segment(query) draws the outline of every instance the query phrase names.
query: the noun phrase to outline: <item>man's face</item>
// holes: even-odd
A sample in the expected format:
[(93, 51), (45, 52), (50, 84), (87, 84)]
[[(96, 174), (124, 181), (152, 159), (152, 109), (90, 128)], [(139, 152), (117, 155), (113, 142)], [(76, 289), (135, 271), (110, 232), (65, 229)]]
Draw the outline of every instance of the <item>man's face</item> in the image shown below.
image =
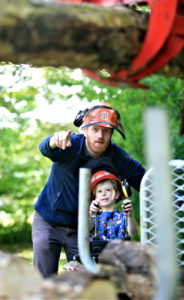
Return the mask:
[(84, 130), (84, 134), (86, 138), (86, 146), (88, 151), (93, 158), (96, 158), (100, 156), (107, 148), (110, 142), (113, 131), (113, 129), (97, 125), (93, 125), (91, 126), (90, 126)]

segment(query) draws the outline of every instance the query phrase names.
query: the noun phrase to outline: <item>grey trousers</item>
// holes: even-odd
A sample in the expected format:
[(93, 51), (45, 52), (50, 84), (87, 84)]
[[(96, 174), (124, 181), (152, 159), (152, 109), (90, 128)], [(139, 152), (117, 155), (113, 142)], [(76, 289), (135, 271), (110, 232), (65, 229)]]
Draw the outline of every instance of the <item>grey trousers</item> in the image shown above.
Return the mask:
[(47, 222), (36, 212), (35, 213), (32, 228), (33, 255), (33, 261), (34, 265), (41, 273), (45, 279), (53, 274), (57, 274), (58, 272), (59, 260), (62, 247), (65, 252), (68, 261), (73, 260), (73, 256), (78, 253), (77, 240), (77, 229), (74, 229), (62, 226), (53, 226)]

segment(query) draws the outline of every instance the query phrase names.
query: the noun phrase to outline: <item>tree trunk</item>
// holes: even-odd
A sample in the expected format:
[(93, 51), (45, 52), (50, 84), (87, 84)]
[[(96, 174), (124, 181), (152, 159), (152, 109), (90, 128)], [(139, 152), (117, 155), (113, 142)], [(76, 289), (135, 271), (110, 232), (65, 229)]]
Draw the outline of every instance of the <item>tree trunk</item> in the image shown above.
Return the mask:
[[(65, 66), (72, 68), (84, 68), (95, 71), (104, 69), (115, 72), (123, 68), (129, 68), (133, 59), (139, 51), (143, 42), (146, 32), (148, 24), (148, 15), (123, 6), (115, 7), (105, 7), (87, 4), (76, 4), (57, 2), (58, 3), (40, 1), (34, 0), (30, 1), (26, 0), (1, 0), (0, 7), (0, 62), (11, 62), (17, 64), (31, 64), (35, 66), (52, 66), (56, 67)], [(159, 72), (166, 76), (173, 76), (184, 77), (184, 68), (183, 51)]]

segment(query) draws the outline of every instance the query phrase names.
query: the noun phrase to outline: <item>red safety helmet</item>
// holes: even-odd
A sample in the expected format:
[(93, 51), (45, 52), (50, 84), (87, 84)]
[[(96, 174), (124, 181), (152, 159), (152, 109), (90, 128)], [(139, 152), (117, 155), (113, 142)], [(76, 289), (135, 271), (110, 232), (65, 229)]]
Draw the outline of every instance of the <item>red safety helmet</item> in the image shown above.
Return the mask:
[(84, 123), (83, 127), (82, 128), (84, 129), (88, 127), (93, 125), (97, 125), (101, 126), (116, 129), (125, 139), (125, 135), (123, 125), (122, 125), (119, 112), (113, 108), (110, 104), (106, 103), (102, 103), (102, 104), (94, 106), (93, 107), (89, 109), (85, 109), (84, 111), (79, 111), (74, 121), (74, 125), (78, 127), (79, 127)]
[(98, 157), (100, 158), (92, 159), (89, 160), (82, 166), (91, 170), (91, 181), (90, 185), (91, 195), (91, 200), (94, 200), (95, 196), (93, 193), (95, 187), (97, 183), (106, 179), (108, 179), (115, 180), (118, 184), (118, 188), (120, 192), (120, 194), (117, 200), (117, 202), (122, 199), (131, 196), (131, 189), (129, 184), (125, 178), (122, 180), (116, 168), (113, 164), (109, 157)]
[(118, 184), (118, 189), (120, 193), (119, 198), (118, 196), (117, 202), (125, 197), (124, 193), (123, 193), (120, 179), (112, 173), (105, 170), (101, 170), (99, 171), (94, 173), (91, 177), (90, 189), (92, 194), (92, 200), (93, 200), (95, 195), (94, 194), (93, 192), (96, 185), (100, 182), (104, 180), (113, 180), (117, 182)]

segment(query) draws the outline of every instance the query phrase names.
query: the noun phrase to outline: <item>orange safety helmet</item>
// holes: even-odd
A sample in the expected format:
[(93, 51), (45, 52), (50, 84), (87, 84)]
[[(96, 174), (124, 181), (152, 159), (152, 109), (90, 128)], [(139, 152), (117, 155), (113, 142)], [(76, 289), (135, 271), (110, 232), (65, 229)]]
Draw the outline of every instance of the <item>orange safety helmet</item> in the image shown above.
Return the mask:
[(116, 181), (118, 185), (118, 189), (120, 192), (120, 194), (116, 202), (117, 202), (124, 198), (131, 196), (131, 189), (129, 184), (125, 178), (122, 180), (117, 170), (113, 164), (109, 157), (98, 157), (100, 158), (92, 159), (88, 160), (82, 167), (91, 169), (91, 181), (90, 185), (91, 195), (91, 200), (94, 200), (95, 196), (93, 192), (94, 189), (97, 183), (99, 183), (99, 182), (107, 179), (114, 180)]
[(106, 103), (102, 103), (102, 104), (94, 106), (93, 107), (89, 109), (85, 109), (84, 111), (79, 111), (74, 121), (74, 125), (78, 127), (80, 127), (84, 122), (84, 126), (81, 128), (84, 129), (93, 125), (97, 125), (101, 126), (116, 129), (125, 139), (125, 134), (123, 126), (121, 122), (120, 115), (118, 111), (113, 108), (110, 104)]

